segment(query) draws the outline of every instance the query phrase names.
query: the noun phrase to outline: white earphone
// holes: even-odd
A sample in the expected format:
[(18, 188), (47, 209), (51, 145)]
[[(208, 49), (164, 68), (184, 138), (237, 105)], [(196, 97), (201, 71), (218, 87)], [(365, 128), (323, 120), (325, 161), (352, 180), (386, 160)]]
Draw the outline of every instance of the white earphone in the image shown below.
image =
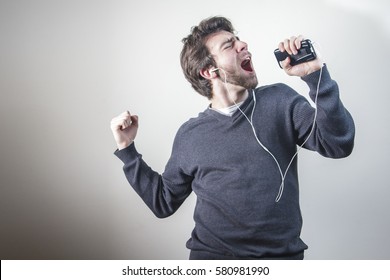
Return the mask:
[[(272, 153), (259, 139), (256, 133), (255, 128), (253, 124), (253, 116), (256, 105), (255, 91), (252, 88), (252, 92), (254, 103), (250, 120), (248, 117), (241, 109), (236, 103), (232, 98), (233, 103), (237, 106), (238, 109), (247, 120), (251, 126), (255, 137), (258, 143), (265, 151), (269, 153), (277, 165), (282, 180), (280, 185), (278, 194), (274, 202), (279, 202), (282, 196), (284, 188), (284, 182), (288, 171), (293, 161), (298, 154), (300, 150), (308, 140), (314, 130), (316, 120), (317, 116), (317, 98), (318, 96), (320, 83), (322, 75), (322, 68), (321, 66), (317, 87), (315, 99), (314, 101), (315, 105), (315, 110), (312, 128), (309, 134), (302, 144), (299, 147), (296, 152), (292, 157), (284, 173), (283, 172), (279, 163), (275, 156)], [(220, 70), (224, 73), (225, 78), (224, 79), (224, 83), (230, 99), (231, 95), (227, 83), (227, 75), (223, 68), (216, 68), (211, 70), (210, 69), (210, 73)]]

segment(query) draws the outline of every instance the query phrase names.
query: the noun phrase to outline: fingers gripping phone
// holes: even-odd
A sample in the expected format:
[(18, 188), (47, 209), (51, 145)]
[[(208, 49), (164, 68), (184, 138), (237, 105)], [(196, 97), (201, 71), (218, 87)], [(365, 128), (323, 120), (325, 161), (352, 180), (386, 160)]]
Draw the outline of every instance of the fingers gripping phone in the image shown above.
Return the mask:
[(275, 49), (274, 53), (277, 60), (280, 68), (282, 68), (281, 63), (281, 61), (283, 61), (288, 57), (290, 57), (290, 65), (293, 66), (302, 63), (310, 61), (316, 59), (316, 54), (311, 42), (309, 39), (306, 39), (301, 42), (301, 47), (296, 55), (291, 55), (286, 52), (286, 51), (282, 52), (278, 49)]

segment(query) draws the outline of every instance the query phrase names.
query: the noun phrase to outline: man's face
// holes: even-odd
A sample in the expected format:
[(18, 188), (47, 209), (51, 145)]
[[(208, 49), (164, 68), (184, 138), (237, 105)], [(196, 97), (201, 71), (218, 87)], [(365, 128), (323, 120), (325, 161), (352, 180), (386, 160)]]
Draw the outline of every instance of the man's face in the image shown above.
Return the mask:
[(220, 77), (225, 81), (225, 71), (227, 76), (226, 80), (228, 83), (244, 87), (246, 89), (255, 88), (258, 83), (257, 77), (253, 67), (251, 54), (248, 51), (248, 47), (246, 43), (241, 41), (232, 33), (225, 31), (221, 31), (211, 35), (206, 42), (206, 45), (214, 59), (218, 68), (225, 70), (223, 71), (219, 71)]

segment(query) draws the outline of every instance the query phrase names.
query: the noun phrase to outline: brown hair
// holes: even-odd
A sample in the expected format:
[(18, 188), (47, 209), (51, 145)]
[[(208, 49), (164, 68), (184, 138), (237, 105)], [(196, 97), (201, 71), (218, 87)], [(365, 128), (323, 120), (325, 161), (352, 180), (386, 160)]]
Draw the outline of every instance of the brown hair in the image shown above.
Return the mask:
[(208, 37), (210, 35), (223, 30), (233, 33), (234, 29), (230, 21), (223, 17), (211, 17), (201, 21), (198, 26), (192, 27), (190, 35), (182, 40), (184, 44), (180, 57), (181, 65), (185, 76), (195, 90), (200, 94), (210, 99), (212, 98), (212, 86), (209, 80), (206, 79), (200, 75), (200, 70), (212, 66), (216, 66), (214, 60), (205, 44)]

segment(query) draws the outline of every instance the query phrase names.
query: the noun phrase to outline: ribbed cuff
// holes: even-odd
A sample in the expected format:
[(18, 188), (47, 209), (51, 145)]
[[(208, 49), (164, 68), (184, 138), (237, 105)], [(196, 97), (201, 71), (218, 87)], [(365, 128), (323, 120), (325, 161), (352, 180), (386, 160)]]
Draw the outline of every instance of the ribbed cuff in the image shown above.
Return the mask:
[(125, 163), (133, 160), (139, 156), (139, 154), (136, 149), (135, 146), (134, 142), (127, 147), (121, 150), (117, 149), (114, 153), (123, 163)]
[[(307, 83), (311, 91), (312, 90), (316, 90), (318, 83), (318, 82), (320, 75), (321, 70), (320, 69), (306, 76), (300, 78)], [(326, 64), (323, 64), (322, 71), (321, 84), (328, 82), (331, 78)]]

